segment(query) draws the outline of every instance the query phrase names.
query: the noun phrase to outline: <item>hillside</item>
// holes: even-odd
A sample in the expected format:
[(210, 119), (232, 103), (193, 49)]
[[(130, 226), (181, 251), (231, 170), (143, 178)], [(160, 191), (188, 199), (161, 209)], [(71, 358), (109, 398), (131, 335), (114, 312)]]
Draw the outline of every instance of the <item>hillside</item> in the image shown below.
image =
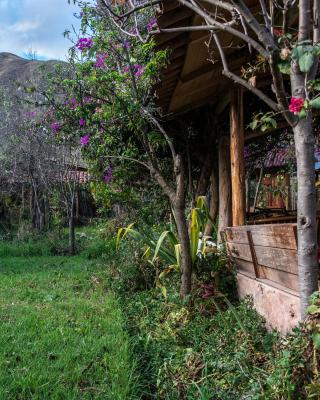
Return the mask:
[[(55, 64), (60, 63), (60, 61), (51, 60), (49, 61), (41, 61), (24, 59), (14, 54), (4, 52), (0, 54), (0, 117), (2, 121), (0, 129), (0, 134), (1, 144), (3, 144), (5, 136), (21, 122), (21, 114), (31, 110), (32, 106), (21, 101), (24, 95), (23, 85), (34, 85), (38, 87), (42, 87), (45, 86), (44, 75), (44, 70), (52, 70)], [(39, 68), (41, 67), (46, 67), (43, 69)]]

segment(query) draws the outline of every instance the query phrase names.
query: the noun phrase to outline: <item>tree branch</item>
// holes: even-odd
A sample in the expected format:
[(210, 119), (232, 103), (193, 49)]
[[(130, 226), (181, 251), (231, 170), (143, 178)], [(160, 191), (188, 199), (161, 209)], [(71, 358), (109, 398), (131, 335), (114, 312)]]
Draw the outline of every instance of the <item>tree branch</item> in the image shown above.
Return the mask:
[(221, 45), (220, 41), (217, 35), (213, 34), (214, 39), (216, 43), (221, 59), (223, 67), (223, 69), (222, 74), (226, 76), (247, 89), (263, 100), (271, 109), (275, 111), (279, 111), (279, 107), (278, 104), (271, 99), (260, 90), (256, 88), (251, 85), (246, 81), (230, 71), (228, 65), (226, 57)]
[(203, 18), (211, 25), (214, 27), (227, 32), (241, 39), (252, 46), (254, 48), (263, 56), (267, 58), (269, 54), (260, 44), (253, 39), (241, 32), (231, 27), (217, 21), (199, 7), (192, 5), (189, 1), (185, 0), (177, 0), (178, 2), (187, 7)]

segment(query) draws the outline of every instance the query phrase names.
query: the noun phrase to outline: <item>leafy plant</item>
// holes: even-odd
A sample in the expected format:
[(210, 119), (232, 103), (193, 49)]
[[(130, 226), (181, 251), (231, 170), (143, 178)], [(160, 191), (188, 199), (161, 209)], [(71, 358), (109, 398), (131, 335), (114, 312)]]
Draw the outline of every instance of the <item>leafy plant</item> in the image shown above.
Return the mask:
[[(172, 229), (163, 231), (159, 236), (151, 230), (140, 230), (134, 229), (134, 222), (127, 227), (119, 229), (116, 241), (116, 247), (118, 248), (121, 240), (129, 236), (140, 243), (143, 247), (143, 258), (157, 268), (162, 265), (158, 273), (157, 285), (161, 288), (164, 295), (166, 296), (166, 289), (161, 283), (161, 279), (173, 271), (179, 271), (181, 258), (181, 246), (176, 232)], [(197, 200), (196, 205), (190, 212), (190, 242), (192, 262), (194, 266), (198, 259), (206, 257), (209, 252), (209, 241), (210, 237), (204, 237), (203, 234), (205, 227), (210, 217), (204, 196), (200, 196)]]

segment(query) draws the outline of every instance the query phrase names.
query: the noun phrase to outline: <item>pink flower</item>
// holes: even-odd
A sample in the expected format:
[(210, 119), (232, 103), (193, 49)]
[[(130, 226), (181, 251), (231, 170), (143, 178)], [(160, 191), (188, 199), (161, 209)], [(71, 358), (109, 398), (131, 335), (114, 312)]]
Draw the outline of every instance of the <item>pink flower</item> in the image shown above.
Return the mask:
[(213, 285), (211, 284), (203, 284), (202, 287), (203, 291), (204, 290), (202, 294), (201, 293), (201, 298), (206, 299), (211, 298), (209, 297), (214, 297), (215, 293), (215, 289)]
[(87, 134), (83, 137), (80, 137), (80, 140), (81, 144), (83, 147), (89, 144), (90, 138), (89, 134)]
[(101, 54), (97, 54), (96, 57), (96, 62), (94, 63), (94, 67), (97, 68), (106, 68), (105, 61), (108, 56), (108, 54), (107, 53), (103, 53)]
[(292, 97), (290, 101), (289, 110), (290, 111), (295, 114), (299, 113), (302, 109), (304, 104), (304, 100), (305, 99), (301, 98)]
[(51, 129), (55, 132), (53, 133), (58, 133), (60, 131), (61, 127), (61, 126), (60, 122), (57, 121), (50, 124), (52, 125), (50, 125)]
[(76, 46), (80, 51), (84, 51), (85, 49), (89, 49), (93, 46), (93, 42), (92, 38), (79, 38), (78, 42), (77, 42)]
[(134, 75), (137, 77), (141, 77), (139, 76), (143, 75), (144, 71), (144, 67), (138, 64), (135, 64), (134, 67), (135, 70)]
[(274, 35), (278, 37), (284, 36), (282, 35), (284, 34), (282, 29), (274, 28), (273, 31)]
[(152, 29), (152, 28), (157, 26), (157, 22), (155, 18), (151, 18), (148, 24), (147, 25), (147, 30), (149, 33)]
[(104, 177), (104, 180), (106, 184), (108, 184), (112, 181), (113, 177), (113, 171), (112, 166), (109, 166)]
[[(133, 72), (135, 77), (140, 77), (144, 72), (144, 66), (138, 64), (134, 64), (133, 66), (132, 64), (131, 68)], [(127, 66), (123, 68), (123, 73), (125, 74), (129, 72), (130, 71), (130, 67), (128, 66)]]

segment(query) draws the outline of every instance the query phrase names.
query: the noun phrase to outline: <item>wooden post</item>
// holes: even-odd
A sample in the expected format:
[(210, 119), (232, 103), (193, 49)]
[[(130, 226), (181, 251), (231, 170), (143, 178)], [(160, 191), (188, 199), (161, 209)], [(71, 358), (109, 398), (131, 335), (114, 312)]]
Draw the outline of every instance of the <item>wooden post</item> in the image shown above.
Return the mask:
[(242, 88), (236, 88), (232, 90), (230, 110), (230, 144), (231, 166), (232, 207), (232, 222), (233, 226), (237, 226), (244, 225), (246, 220), (245, 215), (245, 173), (244, 150), (244, 133), (243, 110), (243, 93)]
[[(221, 233), (227, 227), (231, 225), (231, 189), (230, 185), (231, 181), (230, 174), (230, 153), (229, 138), (226, 136), (221, 136), (219, 143), (219, 221), (218, 232)], [(221, 238), (218, 233), (218, 241), (221, 242)]]

